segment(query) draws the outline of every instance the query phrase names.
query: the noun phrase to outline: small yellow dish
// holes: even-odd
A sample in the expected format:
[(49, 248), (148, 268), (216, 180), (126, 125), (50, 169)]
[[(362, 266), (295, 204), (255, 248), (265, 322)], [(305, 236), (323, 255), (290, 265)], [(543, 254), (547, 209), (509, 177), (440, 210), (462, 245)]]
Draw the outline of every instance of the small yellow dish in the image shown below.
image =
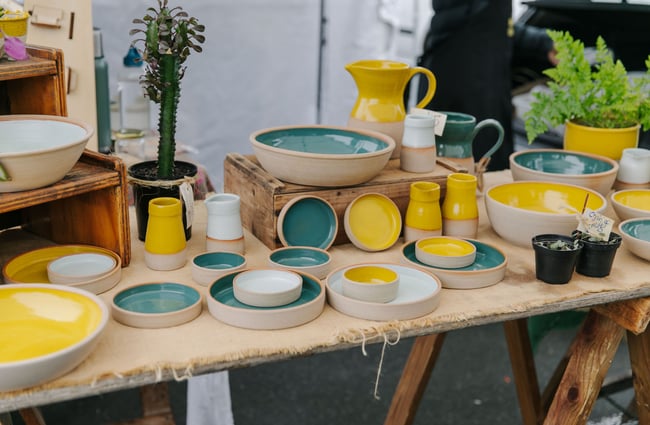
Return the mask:
[(622, 221), (634, 218), (650, 217), (650, 189), (628, 189), (614, 192), (611, 196), (612, 205), (617, 215)]
[(416, 242), (415, 253), (418, 260), (430, 266), (442, 268), (462, 268), (470, 265), (475, 261), (476, 255), (476, 249), (475, 245), (463, 239), (445, 236), (441, 236), (422, 239)]
[(352, 243), (359, 248), (366, 251), (380, 251), (390, 248), (398, 239), (401, 231), (402, 221), (400, 212), (396, 204), (385, 195), (377, 193), (368, 193), (358, 197), (347, 206), (344, 216), (344, 225), (346, 234)]
[(358, 265), (344, 270), (342, 278), (342, 292), (344, 296), (363, 301), (384, 303), (392, 301), (397, 297), (399, 282), (399, 274), (390, 268), (374, 265)]

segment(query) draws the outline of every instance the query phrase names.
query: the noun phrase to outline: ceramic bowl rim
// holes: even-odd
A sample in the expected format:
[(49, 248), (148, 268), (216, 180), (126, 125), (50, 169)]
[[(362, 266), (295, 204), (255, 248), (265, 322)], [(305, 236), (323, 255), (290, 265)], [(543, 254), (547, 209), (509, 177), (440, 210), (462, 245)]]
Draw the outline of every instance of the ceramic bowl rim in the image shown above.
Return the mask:
[(650, 227), (650, 216), (647, 217), (636, 217), (627, 219), (620, 222), (617, 227), (618, 227), (619, 233), (622, 237), (626, 236), (640, 242), (650, 244), (650, 240), (641, 239), (623, 230), (623, 226), (634, 222), (647, 222)]
[(331, 264), (332, 260), (332, 256), (327, 250), (315, 247), (307, 246), (297, 246), (286, 246), (274, 249), (270, 251), (267, 257), (269, 261), (269, 263), (279, 267), (285, 268), (287, 266), (277, 262), (273, 260), (273, 255), (278, 253), (291, 251), (304, 250), (308, 251), (317, 252), (325, 256), (327, 260), (324, 262), (306, 266), (291, 266), (292, 269), (300, 270), (304, 270), (311, 269), (315, 267), (320, 267), (326, 265)]
[[(546, 148), (548, 149), (530, 149), (514, 152), (509, 156), (510, 168), (516, 168), (531, 174), (538, 176), (542, 179), (546, 176), (553, 176), (570, 179), (605, 177), (618, 174), (619, 165), (617, 161), (607, 157), (591, 153), (577, 151), (554, 149)], [(560, 154), (569, 154), (581, 157), (586, 157), (609, 164), (612, 168), (608, 170), (595, 173), (583, 174), (552, 173), (527, 167), (517, 162), (516, 159), (527, 154), (542, 153), (546, 152)]]
[[(257, 267), (253, 268), (242, 270), (237, 275), (233, 277), (232, 285), (233, 295), (237, 301), (246, 304), (257, 307), (277, 307), (284, 304), (260, 306), (243, 301), (237, 294), (241, 295), (257, 297), (278, 297), (287, 296), (297, 291), (298, 294), (296, 299), (299, 299), (302, 292), (303, 278), (298, 272), (288, 269), (272, 268)], [(284, 280), (287, 280), (289, 274), (293, 278), (297, 277), (297, 283), (291, 282), (291, 286), (280, 291), (266, 292), (261, 292), (247, 288), (242, 288), (238, 283), (238, 282), (242, 276), (261, 273), (263, 272), (270, 273), (279, 274), (287, 276)], [(295, 299), (286, 303), (287, 305), (296, 300)]]
[[(203, 294), (195, 288), (189, 285), (177, 282), (163, 281), (157, 281), (155, 282), (148, 282), (140, 283), (127, 287), (121, 289), (111, 297), (111, 307), (115, 309), (122, 314), (133, 317), (151, 319), (166, 316), (171, 314), (174, 315), (179, 315), (196, 307), (197, 304), (202, 305)], [(187, 305), (181, 309), (169, 311), (153, 313), (144, 313), (123, 308), (115, 301), (117, 297), (127, 291), (146, 286), (161, 285), (164, 284), (172, 284), (178, 286), (182, 286), (192, 291), (198, 295), (198, 299), (196, 302)]]
[[(433, 267), (447, 269), (453, 269), (466, 267), (472, 264), (475, 260), (477, 252), (476, 245), (460, 237), (456, 237), (444, 235), (440, 235), (438, 236), (432, 236), (419, 239), (415, 241), (416, 257), (418, 252), (424, 252), (425, 255), (432, 256), (437, 262), (444, 261), (450, 262), (457, 261), (466, 262), (466, 264), (458, 266), (459, 265), (450, 266), (446, 267), (433, 265)], [(420, 248), (419, 244), (431, 239), (441, 239), (455, 242), (457, 245), (470, 246), (470, 252), (462, 255), (443, 255), (432, 253)], [(432, 267), (432, 265), (418, 258), (418, 260)], [(471, 262), (467, 260), (471, 258)]]
[[(364, 288), (381, 287), (387, 287), (399, 284), (400, 277), (398, 273), (391, 269), (387, 267), (383, 266), (379, 264), (371, 264), (363, 263), (361, 264), (353, 264), (348, 266), (343, 269), (341, 275), (343, 283), (352, 285), (356, 287)], [(359, 268), (370, 268), (370, 267), (389, 270), (396, 276), (393, 280), (387, 281), (378, 282), (371, 284), (351, 279), (345, 276), (349, 270)]]
[[(75, 253), (62, 256), (52, 260), (47, 265), (48, 278), (51, 283), (57, 283), (67, 285), (73, 285), (75, 284), (89, 282), (97, 280), (102, 277), (105, 277), (112, 273), (114, 269), (118, 264), (117, 259), (113, 256), (104, 253), (94, 252), (84, 252), (80, 253)], [(111, 259), (110, 268), (92, 274), (78, 275), (74, 275), (64, 274), (59, 271), (51, 269), (64, 259), (72, 257), (78, 257), (81, 256), (94, 256)], [(71, 278), (74, 280), (70, 282), (54, 282), (51, 277), (51, 276), (55, 275), (62, 278)], [(86, 280), (76, 280), (81, 278)]]
[(595, 190), (581, 186), (573, 184), (557, 182), (552, 182), (540, 180), (527, 180), (525, 181), (516, 181), (498, 184), (490, 187), (485, 190), (485, 200), (495, 204), (497, 204), (512, 211), (522, 211), (535, 216), (544, 217), (547, 219), (552, 217), (560, 219), (574, 216), (576, 213), (563, 213), (557, 212), (553, 213), (549, 212), (536, 211), (528, 209), (515, 207), (501, 202), (490, 196), (492, 190), (506, 186), (519, 185), (541, 184), (553, 186), (565, 186), (581, 190), (582, 191), (589, 192), (589, 196), (594, 195), (602, 201), (602, 205), (594, 211), (599, 212), (604, 211), (607, 206), (607, 198)]
[[(470, 241), (470, 243), (475, 242), (486, 246), (498, 252), (503, 257), (503, 261), (495, 266), (488, 268), (477, 270), (472, 270), (450, 269), (424, 265), (428, 268), (432, 268), (438, 270), (440, 270), (445, 273), (451, 273), (460, 275), (465, 274), (474, 274), (485, 273), (491, 271), (495, 271), (507, 267), (508, 261), (508, 256), (501, 248), (491, 243), (472, 238), (462, 238), (465, 240)], [(401, 258), (413, 267), (422, 267), (422, 266), (410, 260), (404, 253), (405, 249), (411, 245), (415, 245), (415, 241), (404, 242), (400, 248), (400, 252)]]
[[(249, 139), (254, 148), (258, 148), (264, 150), (298, 158), (321, 159), (352, 160), (357, 160), (363, 158), (369, 158), (379, 156), (383, 156), (395, 150), (396, 143), (392, 137), (376, 131), (357, 128), (352, 128), (340, 126), (334, 126), (315, 124), (313, 125), (293, 125), (272, 127), (258, 130), (250, 134)], [(334, 130), (360, 134), (379, 140), (387, 144), (387, 146), (374, 152), (370, 152), (353, 154), (324, 154), (304, 152), (278, 148), (264, 144), (258, 141), (257, 137), (263, 134), (278, 131), (296, 129), (302, 128), (316, 128), (326, 130)]]
[[(390, 197), (379, 192), (372, 191), (360, 194), (351, 201), (348, 204), (344, 212), (344, 229), (346, 234), (352, 243), (352, 244), (365, 251), (375, 252), (389, 249), (391, 247), (398, 241), (401, 233), (404, 221), (397, 205)], [(376, 196), (387, 202), (387, 204), (391, 206), (392, 212), (397, 214), (390, 214), (396, 217), (398, 222), (394, 229), (396, 235), (390, 243), (380, 246), (382, 247), (371, 246), (358, 239), (355, 233), (355, 230), (350, 222), (350, 216), (355, 205), (364, 198), (371, 196)]]
[(75, 343), (62, 349), (39, 356), (26, 359), (9, 362), (0, 362), (0, 371), (7, 368), (27, 366), (31, 364), (46, 361), (74, 351), (98, 337), (106, 328), (111, 316), (107, 305), (99, 296), (89, 291), (71, 286), (47, 283), (14, 283), (0, 286), (0, 292), (4, 287), (6, 290), (20, 288), (28, 289), (32, 288), (51, 289), (67, 292), (71, 292), (88, 298), (96, 304), (101, 312), (101, 318), (95, 328), (83, 338)]
[(94, 128), (88, 124), (80, 120), (63, 116), (30, 114), (6, 115), (0, 116), (0, 122), (5, 121), (57, 121), (76, 126), (81, 128), (87, 133), (80, 138), (66, 143), (34, 150), (18, 152), (0, 152), (0, 159), (19, 158), (39, 154), (49, 153), (59, 151), (83, 143), (87, 143), (94, 133)]

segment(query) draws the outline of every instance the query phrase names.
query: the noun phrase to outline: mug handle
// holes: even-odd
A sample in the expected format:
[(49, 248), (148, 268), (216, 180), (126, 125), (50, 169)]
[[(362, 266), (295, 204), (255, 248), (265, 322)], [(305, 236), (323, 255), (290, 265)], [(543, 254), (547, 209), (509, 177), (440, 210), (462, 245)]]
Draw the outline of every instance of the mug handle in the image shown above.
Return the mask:
[(410, 69), (409, 81), (415, 74), (419, 73), (423, 74), (427, 77), (428, 83), (428, 87), (423, 99), (418, 102), (415, 107), (421, 109), (427, 106), (432, 99), (435, 93), (437, 87), (437, 83), (436, 79), (434, 75), (431, 71), (423, 67), (417, 66)]
[(473, 140), (480, 130), (486, 127), (493, 127), (497, 129), (498, 135), (496, 143), (485, 153), (481, 159), (486, 158), (490, 158), (499, 148), (502, 145), (504, 137), (504, 130), (501, 124), (497, 120), (493, 119), (486, 119), (479, 122), (475, 127), (472, 133), (471, 138)]

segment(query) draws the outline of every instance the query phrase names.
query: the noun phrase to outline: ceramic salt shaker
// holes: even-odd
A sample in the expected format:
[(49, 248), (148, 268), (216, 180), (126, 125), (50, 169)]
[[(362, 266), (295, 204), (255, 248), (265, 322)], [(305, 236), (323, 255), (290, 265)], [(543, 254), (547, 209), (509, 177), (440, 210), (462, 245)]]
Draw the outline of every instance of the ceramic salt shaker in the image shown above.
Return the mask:
[(240, 213), (240, 205), (241, 201), (238, 195), (230, 193), (220, 193), (211, 196), (204, 201), (208, 212), (208, 217), (206, 241), (206, 249), (209, 251), (226, 251), (244, 254), (245, 250), (245, 244), (243, 230)]
[(436, 164), (436, 148), (434, 131), (435, 119), (432, 115), (409, 114), (405, 117), (404, 124), (404, 130), (402, 138), (402, 148), (400, 154), (400, 166), (402, 170), (414, 173), (424, 173), (433, 171)]

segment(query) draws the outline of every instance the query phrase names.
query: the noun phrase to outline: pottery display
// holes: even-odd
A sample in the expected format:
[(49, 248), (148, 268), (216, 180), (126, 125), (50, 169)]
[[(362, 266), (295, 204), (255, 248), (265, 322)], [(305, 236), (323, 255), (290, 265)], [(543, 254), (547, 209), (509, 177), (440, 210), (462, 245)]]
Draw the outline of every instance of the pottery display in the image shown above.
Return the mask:
[(186, 242), (181, 215), (182, 209), (180, 199), (165, 197), (152, 199), (149, 205), (149, 216), (144, 245), (144, 253), (145, 265), (154, 270), (174, 270), (184, 266), (186, 262)]
[(404, 129), (400, 154), (400, 168), (405, 171), (415, 173), (424, 173), (434, 171), (436, 163), (436, 149), (434, 129), (435, 123), (435, 118), (431, 115), (421, 115), (407, 114), (404, 123)]
[(478, 231), (478, 205), (476, 193), (477, 191), (477, 177), (471, 174), (459, 173), (450, 173), (447, 178), (447, 183), (446, 194), (441, 207), (443, 235), (448, 236), (475, 238)]
[(90, 138), (94, 133), (94, 129), (87, 124), (67, 117), (43, 115), (6, 115), (0, 116), (0, 193), (15, 192), (40, 188), (60, 181), (73, 167), (81, 156)]
[(319, 125), (301, 125), (270, 128), (261, 130), (251, 134), (249, 139), (257, 159), (265, 170), (278, 179), (283, 181), (302, 185), (328, 187), (350, 186), (366, 182), (379, 174), (388, 162), (395, 147), (395, 141), (390, 137), (379, 132), (360, 129)]
[(360, 60), (346, 65), (345, 69), (350, 73), (356, 85), (358, 92), (357, 98), (350, 114), (347, 126), (351, 128), (358, 128), (382, 132), (392, 138), (395, 142), (395, 148), (390, 158), (400, 158), (405, 115), (404, 93), (408, 83), (414, 75), (419, 74), (428, 80), (428, 88), (422, 99), (417, 102), (415, 108), (423, 108), (429, 104), (435, 93), (436, 87), (436, 79), (431, 71), (423, 67), (411, 67), (405, 63), (387, 60)]
[(440, 185), (434, 182), (420, 181), (411, 184), (409, 194), (409, 202), (405, 213), (403, 234), (406, 242), (432, 236), (437, 236), (442, 234), (442, 220), (440, 202)]
[(645, 260), (650, 261), (650, 217), (646, 218), (634, 218), (623, 221), (618, 226), (619, 231), (623, 241), (623, 246), (637, 256)]
[(476, 247), (470, 242), (464, 239), (445, 236), (438, 236), (418, 240), (415, 244), (415, 254), (417, 259), (426, 265), (438, 268), (455, 269), (466, 267), (474, 263), (476, 258)]
[(546, 233), (553, 233), (568, 235), (577, 228), (576, 214), (582, 212), (584, 208), (588, 208), (602, 215), (607, 205), (605, 197), (596, 191), (582, 187), (568, 184), (537, 181), (521, 181), (495, 185), (486, 191), (484, 198), (487, 213), (493, 230), (503, 239), (516, 245), (530, 247), (530, 240), (536, 235)]
[(613, 192), (610, 197), (612, 204), (612, 206), (616, 214), (622, 221), (633, 218), (650, 217), (650, 189), (626, 189)]
[(530, 149), (512, 153), (509, 158), (510, 167), (514, 182), (528, 180), (554, 182), (572, 184), (592, 189), (606, 196), (614, 185), (619, 168), (618, 162), (610, 158), (593, 154), (554, 149)]
[(306, 246), (290, 246), (276, 249), (270, 252), (268, 258), (268, 264), (273, 267), (311, 274), (320, 279), (325, 278), (330, 270), (332, 259), (330, 254), (323, 249)]
[(536, 278), (546, 283), (553, 284), (564, 284), (570, 281), (583, 245), (581, 240), (575, 240), (570, 236), (555, 234), (541, 234), (535, 236), (531, 239), (535, 257), (535, 268)]
[(378, 265), (368, 264), (350, 266), (344, 270), (342, 276), (342, 294), (347, 297), (357, 300), (369, 302), (384, 303), (392, 301), (397, 297), (400, 278), (398, 273), (392, 269)]
[(238, 195), (230, 193), (220, 193), (208, 197), (204, 202), (208, 212), (208, 218), (206, 234), (206, 247), (207, 251), (225, 251), (236, 252), (241, 254), (245, 254), (245, 244), (243, 228), (240, 213), (240, 205), (241, 201)]
[(60, 257), (50, 262), (47, 266), (48, 278), (50, 282), (59, 284), (78, 283), (97, 279), (111, 272), (117, 265), (116, 259), (110, 255), (99, 253), (79, 253)]

